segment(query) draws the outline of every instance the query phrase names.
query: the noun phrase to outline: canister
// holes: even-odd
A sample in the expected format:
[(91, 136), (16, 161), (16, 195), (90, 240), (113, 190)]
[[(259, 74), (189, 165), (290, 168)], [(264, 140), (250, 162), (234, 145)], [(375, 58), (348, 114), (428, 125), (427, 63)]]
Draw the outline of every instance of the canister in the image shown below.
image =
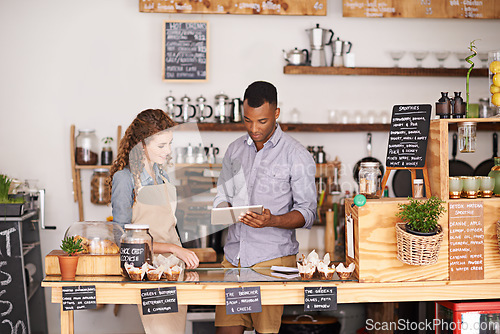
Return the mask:
[(125, 231), (121, 238), (120, 253), (120, 262), (122, 274), (123, 276), (128, 277), (125, 267), (125, 263), (131, 264), (135, 267), (140, 267), (145, 263), (152, 264), (153, 244), (153, 238), (149, 232), (149, 225), (131, 224), (124, 225)]
[(379, 181), (381, 173), (379, 167), (379, 162), (363, 162), (360, 164), (359, 179), (359, 193), (363, 195), (367, 198), (377, 198), (377, 193), (380, 187)]

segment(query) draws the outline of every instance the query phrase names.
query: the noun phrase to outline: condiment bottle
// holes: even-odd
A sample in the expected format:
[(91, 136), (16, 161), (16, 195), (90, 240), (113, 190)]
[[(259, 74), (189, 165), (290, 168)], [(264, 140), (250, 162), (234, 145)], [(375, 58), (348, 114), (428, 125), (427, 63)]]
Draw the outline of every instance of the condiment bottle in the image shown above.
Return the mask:
[(439, 100), (436, 103), (436, 115), (440, 118), (450, 118), (451, 110), (451, 102), (449, 97), (448, 96), (448, 92), (441, 92), (441, 96)]
[(377, 198), (377, 193), (380, 187), (379, 182), (380, 177), (381, 173), (379, 167), (379, 162), (363, 162), (360, 164), (359, 179), (359, 193), (363, 195), (367, 198)]
[(423, 198), (423, 179), (414, 179), (413, 182), (413, 198), (417, 199), (419, 198)]
[(466, 116), (466, 105), (463, 100), (461, 96), (461, 92), (454, 92), (453, 105), (453, 118), (465, 118)]
[(135, 267), (140, 267), (145, 263), (152, 264), (153, 244), (153, 239), (149, 231), (149, 225), (129, 224), (124, 225), (125, 231), (121, 238), (120, 255), (120, 262), (122, 274), (124, 277), (128, 277), (125, 267), (125, 263), (131, 264)]
[(75, 157), (76, 163), (79, 165), (97, 165), (98, 161), (98, 140), (95, 134), (95, 129), (81, 129), (76, 137), (75, 142), (76, 146)]
[(110, 174), (106, 168), (100, 169), (95, 169), (91, 179), (91, 189), (90, 193), (91, 197), (90, 199), (91, 203), (96, 204), (106, 205), (110, 203), (111, 199), (111, 190), (107, 180)]
[(325, 156), (325, 152), (323, 150), (323, 146), (318, 146), (318, 149), (316, 153), (316, 159), (318, 164), (321, 164), (326, 162)]

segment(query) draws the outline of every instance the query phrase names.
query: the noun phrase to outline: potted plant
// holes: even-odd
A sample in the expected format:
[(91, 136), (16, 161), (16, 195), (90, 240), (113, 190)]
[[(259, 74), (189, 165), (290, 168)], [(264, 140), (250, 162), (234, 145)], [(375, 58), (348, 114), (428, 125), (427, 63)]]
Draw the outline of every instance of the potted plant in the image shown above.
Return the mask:
[(405, 226), (406, 231), (414, 234), (428, 236), (437, 234), (440, 228), (438, 221), (441, 215), (446, 211), (442, 205), (444, 202), (436, 197), (432, 197), (426, 200), (416, 200), (412, 198), (409, 198), (409, 203), (405, 204), (406, 203), (399, 204), (400, 211), (395, 215), (401, 219), (406, 223)]
[(20, 197), (12, 198), (9, 195), (9, 191), (12, 181), (13, 180), (3, 174), (0, 174), (0, 216), (20, 216), (24, 211), (24, 197)]
[(81, 244), (81, 239), (71, 236), (73, 237), (67, 237), (63, 239), (60, 247), (65, 253), (65, 255), (59, 255), (58, 257), (59, 261), (62, 280), (74, 280), (75, 278), (78, 261), (78, 253), (83, 251), (83, 248)]
[(441, 243), (443, 238), (443, 230), (438, 221), (442, 214), (446, 211), (442, 203), (446, 203), (435, 196), (425, 200), (417, 200), (410, 198), (408, 203), (402, 203), (398, 205), (400, 210), (396, 215), (404, 222), (396, 224), (397, 248), (397, 258), (404, 263), (418, 266), (435, 264), (437, 262)]

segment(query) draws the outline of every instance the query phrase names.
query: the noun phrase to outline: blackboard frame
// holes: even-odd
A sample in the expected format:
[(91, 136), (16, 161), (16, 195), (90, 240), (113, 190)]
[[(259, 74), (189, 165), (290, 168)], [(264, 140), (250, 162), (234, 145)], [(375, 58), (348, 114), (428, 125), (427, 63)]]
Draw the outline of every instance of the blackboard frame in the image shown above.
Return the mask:
[[(162, 48), (162, 80), (166, 82), (204, 82), (208, 81), (209, 73), (209, 25), (209, 21), (199, 20), (164, 20), (162, 27), (162, 41), (163, 39)], [(205, 77), (202, 79), (186, 79), (166, 78), (167, 71), (166, 66), (167, 42), (166, 44), (167, 34), (167, 24), (171, 23), (202, 23), (206, 25), (205, 34), (205, 72)]]

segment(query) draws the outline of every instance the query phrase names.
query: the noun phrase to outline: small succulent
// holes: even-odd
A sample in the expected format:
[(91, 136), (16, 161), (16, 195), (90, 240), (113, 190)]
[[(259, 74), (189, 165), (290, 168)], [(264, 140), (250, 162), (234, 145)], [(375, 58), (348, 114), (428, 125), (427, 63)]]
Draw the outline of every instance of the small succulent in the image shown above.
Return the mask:
[(81, 244), (82, 240), (82, 239), (73, 236), (71, 237), (67, 237), (63, 239), (60, 248), (70, 256), (74, 256), (78, 253), (83, 251), (83, 248)]

